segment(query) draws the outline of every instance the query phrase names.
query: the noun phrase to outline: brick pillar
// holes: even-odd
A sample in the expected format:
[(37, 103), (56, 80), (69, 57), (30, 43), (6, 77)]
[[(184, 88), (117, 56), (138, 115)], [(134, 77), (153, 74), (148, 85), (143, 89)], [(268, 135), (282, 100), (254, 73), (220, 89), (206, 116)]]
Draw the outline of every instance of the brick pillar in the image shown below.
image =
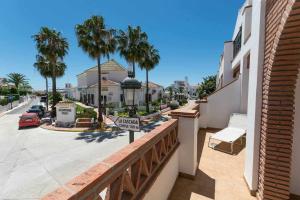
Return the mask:
[(290, 198), (290, 178), (294, 119), (294, 108), (295, 88), (300, 60), (300, 19), (300, 4), (298, 0), (266, 0), (265, 60), (264, 60), (262, 109), (261, 128), (261, 142), (260, 147), (258, 199), (282, 200), (286, 200)]

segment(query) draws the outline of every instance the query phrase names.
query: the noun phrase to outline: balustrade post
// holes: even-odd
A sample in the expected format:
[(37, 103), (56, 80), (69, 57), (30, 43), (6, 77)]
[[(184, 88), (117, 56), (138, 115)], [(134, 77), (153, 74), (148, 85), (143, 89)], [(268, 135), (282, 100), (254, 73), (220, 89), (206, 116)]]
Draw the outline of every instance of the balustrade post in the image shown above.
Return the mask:
[(197, 147), (199, 112), (199, 104), (194, 104), (184, 108), (172, 111), (171, 114), (172, 118), (178, 119), (178, 139), (180, 143), (179, 152), (179, 171), (180, 175), (189, 178), (193, 178), (196, 174), (197, 167), (198, 163), (197, 158)]

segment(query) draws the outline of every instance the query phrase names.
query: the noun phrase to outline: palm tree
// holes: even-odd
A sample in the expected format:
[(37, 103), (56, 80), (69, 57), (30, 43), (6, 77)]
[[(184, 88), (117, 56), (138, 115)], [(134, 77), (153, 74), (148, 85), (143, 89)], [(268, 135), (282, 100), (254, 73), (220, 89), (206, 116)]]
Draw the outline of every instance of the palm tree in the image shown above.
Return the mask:
[(149, 113), (149, 79), (148, 75), (150, 70), (154, 69), (154, 68), (159, 62), (160, 58), (159, 53), (157, 49), (155, 49), (153, 45), (144, 45), (144, 51), (142, 61), (140, 62), (140, 66), (141, 68), (146, 70), (146, 112)]
[(167, 87), (166, 90), (168, 90), (170, 95), (170, 99), (172, 100), (173, 92), (173, 87), (171, 86)]
[(38, 55), (37, 54), (36, 59), (37, 60), (34, 64), (34, 67), (38, 70), (41, 76), (45, 79), (46, 87), (46, 108), (48, 112), (48, 82), (48, 78), (51, 77), (52, 73), (51, 69), (49, 65), (49, 63), (44, 56)]
[(131, 74), (131, 77), (135, 78), (135, 65), (136, 63), (140, 63), (143, 56), (143, 49), (142, 47), (147, 44), (147, 40), (148, 38), (146, 33), (141, 30), (140, 25), (135, 28), (128, 26), (127, 31), (125, 32), (121, 30), (120, 29), (119, 33), (117, 37), (118, 43), (118, 50), (120, 53), (121, 57), (124, 57), (129, 64), (132, 64), (133, 70), (133, 74)]
[(115, 30), (111, 29), (107, 30), (104, 22), (104, 18), (101, 16), (92, 16), (91, 18), (86, 20), (81, 24), (76, 25), (75, 29), (79, 45), (92, 59), (97, 60), (98, 74), (98, 122), (103, 123), (102, 109), (101, 80), (101, 58), (106, 56), (109, 60), (109, 55), (115, 52), (117, 43), (115, 39)]
[(27, 81), (25, 80), (27, 80), (25, 75), (18, 73), (11, 73), (6, 76), (8, 77), (7, 81), (14, 84), (16, 89), (18, 90), (19, 86), (25, 82)]
[(62, 37), (61, 33), (55, 30), (50, 29), (46, 27), (42, 27), (39, 33), (33, 36), (34, 39), (36, 43), (36, 47), (38, 51), (39, 55), (43, 60), (43, 62), (47, 63), (47, 67), (51, 71), (52, 87), (52, 93), (53, 97), (52, 106), (52, 117), (55, 113), (54, 109), (57, 102), (56, 81), (56, 77), (61, 77), (64, 73), (66, 66), (64, 62), (63, 63), (63, 58), (67, 55), (69, 46), (67, 41), (66, 38)]

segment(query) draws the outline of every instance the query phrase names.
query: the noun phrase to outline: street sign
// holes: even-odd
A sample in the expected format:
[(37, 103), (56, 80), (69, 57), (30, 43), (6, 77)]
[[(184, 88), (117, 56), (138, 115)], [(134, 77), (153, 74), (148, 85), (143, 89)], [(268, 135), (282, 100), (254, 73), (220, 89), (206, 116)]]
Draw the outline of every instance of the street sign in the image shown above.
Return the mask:
[(123, 130), (134, 131), (140, 131), (139, 118), (131, 118), (123, 117), (119, 117), (115, 122), (115, 123), (119, 128)]

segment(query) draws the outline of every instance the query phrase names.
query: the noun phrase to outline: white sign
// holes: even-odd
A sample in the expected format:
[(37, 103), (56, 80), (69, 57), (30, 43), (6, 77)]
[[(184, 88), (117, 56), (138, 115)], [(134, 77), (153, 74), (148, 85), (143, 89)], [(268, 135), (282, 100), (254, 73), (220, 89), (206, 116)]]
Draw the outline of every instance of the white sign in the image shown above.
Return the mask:
[(56, 109), (57, 117), (56, 121), (60, 123), (74, 123), (75, 121), (76, 111), (76, 107), (75, 103), (69, 102), (60, 102), (56, 105)]
[(139, 118), (132, 118), (120, 117), (115, 121), (117, 122), (115, 122), (118, 127), (123, 130), (136, 131), (140, 131), (139, 120)]

